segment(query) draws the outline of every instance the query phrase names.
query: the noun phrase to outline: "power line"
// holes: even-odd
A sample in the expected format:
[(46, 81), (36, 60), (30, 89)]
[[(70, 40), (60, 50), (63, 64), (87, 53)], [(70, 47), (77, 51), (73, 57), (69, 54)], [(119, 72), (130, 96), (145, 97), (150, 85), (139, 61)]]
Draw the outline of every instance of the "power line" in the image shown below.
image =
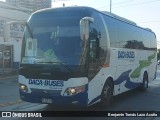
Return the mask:
[(140, 5), (149, 3), (153, 2), (157, 1), (155, 2), (160, 2), (160, 0), (153, 0), (151, 1), (143, 2), (132, 4), (123, 6), (117, 7), (114, 8), (118, 8), (131, 6)]
[[(115, 7), (113, 7), (117, 9), (118, 8), (131, 6), (140, 5), (149, 3), (154, 2), (160, 2), (160, 0), (153, 0), (149, 1), (143, 2), (138, 3), (125, 5), (121, 6), (117, 7), (119, 6)], [(116, 3), (111, 5), (113, 5), (113, 6), (126, 3), (133, 1), (135, 0), (127, 0), (127, 1)], [(108, 6), (104, 6), (97, 9), (99, 9), (104, 8), (109, 6), (107, 5)]]
[[(128, 0), (126, 1), (113, 4), (111, 4), (115, 6), (116, 5), (122, 4), (133, 1), (135, 0)], [(109, 6), (109, 3), (108, 5), (100, 7), (100, 8), (104, 8)]]
[(127, 1), (121, 2), (113, 4), (113, 5), (117, 5), (127, 3), (135, 0), (129, 0)]
[(156, 23), (160, 22), (160, 20), (158, 21), (146, 21), (138, 22), (139, 23), (143, 23), (141, 24), (146, 23)]

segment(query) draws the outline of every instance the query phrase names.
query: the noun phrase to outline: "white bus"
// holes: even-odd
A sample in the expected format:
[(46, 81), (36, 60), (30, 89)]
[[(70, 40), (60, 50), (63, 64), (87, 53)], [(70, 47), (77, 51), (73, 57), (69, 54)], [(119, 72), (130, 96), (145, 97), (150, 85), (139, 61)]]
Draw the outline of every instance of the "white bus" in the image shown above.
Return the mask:
[(108, 12), (101, 12), (92, 8), (86, 7), (64, 7), (62, 8), (54, 8), (42, 10), (33, 13), (26, 24), (22, 44), (22, 48), (21, 61), (19, 71), (19, 86), (20, 96), (23, 101), (35, 103), (43, 103), (61, 105), (66, 105), (89, 106), (94, 104), (100, 102), (102, 106), (106, 106), (111, 103), (114, 96), (132, 89), (139, 87), (146, 89), (148, 86), (148, 82), (154, 80), (156, 77), (157, 53), (156, 37), (154, 33), (149, 29), (142, 28), (138, 26), (133, 22)]

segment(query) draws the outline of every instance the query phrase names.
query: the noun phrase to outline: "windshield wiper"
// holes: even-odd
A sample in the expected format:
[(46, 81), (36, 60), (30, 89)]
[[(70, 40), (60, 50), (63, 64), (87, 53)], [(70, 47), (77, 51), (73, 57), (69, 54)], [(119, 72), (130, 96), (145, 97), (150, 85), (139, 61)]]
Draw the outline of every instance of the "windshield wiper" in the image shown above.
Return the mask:
[(63, 63), (61, 62), (38, 62), (36, 63), (40, 63), (53, 64), (59, 64), (64, 66), (68, 71), (72, 72), (72, 69)]

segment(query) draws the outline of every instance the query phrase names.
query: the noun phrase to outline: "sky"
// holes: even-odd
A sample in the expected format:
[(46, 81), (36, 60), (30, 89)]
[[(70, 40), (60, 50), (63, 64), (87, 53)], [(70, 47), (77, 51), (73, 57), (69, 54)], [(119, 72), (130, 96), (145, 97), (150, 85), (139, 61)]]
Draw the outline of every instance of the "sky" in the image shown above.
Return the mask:
[[(112, 0), (112, 4), (111, 11), (115, 14), (128, 19), (137, 23), (137, 25), (142, 27), (145, 28), (149, 28), (153, 30), (151, 31), (154, 31), (157, 37), (157, 45), (159, 49), (160, 47), (160, 0)], [(52, 2), (52, 7), (62, 7), (64, 2), (66, 6), (76, 6), (74, 5), (81, 6), (87, 6), (95, 8), (99, 10), (106, 11), (110, 11), (110, 0), (54, 0), (57, 2)]]
[[(154, 31), (157, 37), (157, 45), (159, 49), (160, 47), (160, 8), (160, 0), (111, 0), (112, 1), (112, 5), (111, 9), (112, 13), (116, 14), (120, 16), (128, 19), (137, 23), (137, 25), (145, 28), (149, 28), (153, 31)], [(110, 0), (53, 0), (51, 0), (56, 2), (52, 2), (52, 7), (62, 7), (64, 2), (65, 6), (76, 6), (74, 5), (81, 6), (87, 6), (92, 7), (99, 10), (104, 11), (110, 11)], [(4, 0), (0, 0), (1, 1), (6, 1)]]

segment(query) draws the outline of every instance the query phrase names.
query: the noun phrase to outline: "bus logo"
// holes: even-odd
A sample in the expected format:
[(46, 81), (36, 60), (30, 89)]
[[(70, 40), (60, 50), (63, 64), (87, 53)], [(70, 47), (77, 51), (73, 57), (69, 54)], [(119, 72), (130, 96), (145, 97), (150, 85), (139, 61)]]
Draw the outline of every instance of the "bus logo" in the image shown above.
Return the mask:
[(135, 57), (135, 52), (133, 51), (118, 51), (118, 59), (134, 59)]
[(29, 79), (29, 84), (31, 85), (42, 86), (46, 86), (55, 87), (53, 86), (58, 87), (63, 87), (64, 85), (64, 81), (56, 80), (48, 80), (34, 79)]

